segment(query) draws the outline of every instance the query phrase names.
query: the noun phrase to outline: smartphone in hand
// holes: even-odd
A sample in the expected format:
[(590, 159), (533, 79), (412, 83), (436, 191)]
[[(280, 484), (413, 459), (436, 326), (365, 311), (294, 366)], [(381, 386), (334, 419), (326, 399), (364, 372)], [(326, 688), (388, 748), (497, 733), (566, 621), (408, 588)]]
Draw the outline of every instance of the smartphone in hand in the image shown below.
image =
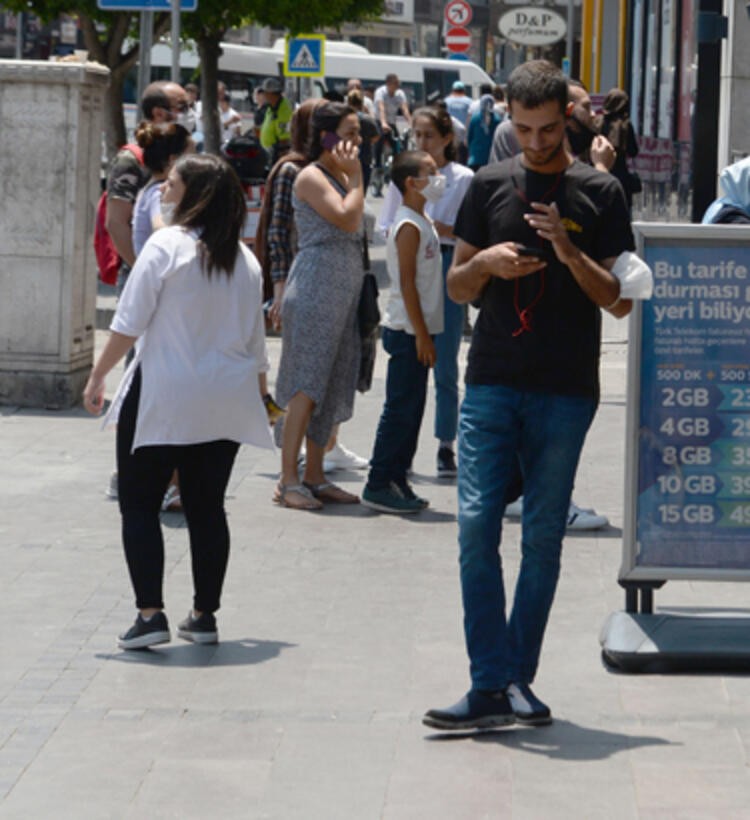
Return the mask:
[(516, 252), (521, 256), (534, 257), (546, 262), (550, 262), (552, 258), (552, 255), (548, 249), (540, 247), (522, 246), (516, 246)]

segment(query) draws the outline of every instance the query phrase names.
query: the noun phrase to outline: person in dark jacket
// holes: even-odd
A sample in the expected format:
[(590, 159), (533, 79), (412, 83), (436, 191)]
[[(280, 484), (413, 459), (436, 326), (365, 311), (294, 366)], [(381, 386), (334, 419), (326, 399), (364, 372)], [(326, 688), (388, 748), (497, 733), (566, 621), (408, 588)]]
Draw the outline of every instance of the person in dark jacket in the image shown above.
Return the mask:
[(616, 152), (614, 163), (609, 172), (621, 182), (626, 197), (628, 208), (632, 207), (632, 195), (640, 190), (640, 179), (628, 167), (627, 158), (634, 158), (640, 151), (634, 130), (629, 118), (629, 96), (623, 89), (613, 88), (607, 94), (603, 103), (603, 115), (600, 133), (609, 140)]

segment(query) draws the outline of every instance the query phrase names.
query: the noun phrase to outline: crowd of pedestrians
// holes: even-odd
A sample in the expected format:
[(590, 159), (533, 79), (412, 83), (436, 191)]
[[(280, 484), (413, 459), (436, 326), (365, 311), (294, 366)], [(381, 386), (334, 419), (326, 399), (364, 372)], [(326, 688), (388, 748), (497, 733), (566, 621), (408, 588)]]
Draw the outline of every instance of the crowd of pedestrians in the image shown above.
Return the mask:
[[(173, 82), (148, 86), (137, 138), (143, 156), (118, 154), (108, 181), (113, 233), (122, 259), (122, 289), (108, 342), (97, 360), (83, 394), (92, 414), (103, 410), (106, 374), (133, 348), (134, 353), (106, 417), (117, 429), (118, 491), (126, 560), (138, 610), (135, 622), (118, 640), (123, 649), (147, 648), (171, 639), (162, 596), (164, 550), (158, 514), (175, 469), (190, 538), (194, 588), (192, 606), (177, 635), (200, 644), (218, 641), (216, 617), (230, 549), (223, 496), (241, 443), (272, 448), (271, 426), (281, 451), (279, 478), (271, 497), (279, 506), (312, 513), (329, 504), (357, 504), (361, 499), (328, 479), (326, 453), (369, 470), (361, 501), (374, 510), (397, 514), (418, 513), (429, 505), (408, 483), (427, 395), (429, 370), (435, 371), (437, 476), (458, 480), (460, 576), (472, 689), (452, 707), (429, 710), (424, 723), (445, 730), (550, 722), (552, 712), (531, 690), (559, 572), (562, 538), (571, 521), (571, 496), (578, 459), (598, 402), (598, 364), (602, 308), (620, 318), (632, 305), (613, 270), (618, 257), (633, 250), (628, 198), (615, 163), (634, 154), (621, 94), (612, 94), (603, 119), (614, 145), (599, 133), (587, 92), (546, 60), (523, 63), (511, 74), (506, 93), (490, 86), (473, 102), (460, 82), (442, 103), (411, 110), (394, 74), (375, 92), (370, 115), (359, 80), (350, 81), (345, 102), (306, 100), (294, 112), (276, 77), (264, 81), (257, 134), (275, 158), (266, 182), (254, 255), (240, 242), (247, 211), (242, 184), (226, 159), (194, 153), (191, 98)], [(369, 462), (346, 451), (337, 439), (339, 425), (351, 419), (369, 342), (361, 327), (369, 259), (364, 219), (370, 146), (377, 170), (379, 145), (398, 140), (396, 116), (405, 117), (415, 149), (397, 145), (381, 213), (390, 286), (380, 334), (388, 362), (384, 404)], [(522, 562), (508, 620), (499, 552), (503, 513), (522, 492)], [(282, 335), (275, 404), (267, 402), (265, 323)], [(458, 356), (468, 302), (479, 308), (469, 352), (464, 399), (459, 410)], [(219, 93), (228, 130), (236, 125), (227, 93)]]

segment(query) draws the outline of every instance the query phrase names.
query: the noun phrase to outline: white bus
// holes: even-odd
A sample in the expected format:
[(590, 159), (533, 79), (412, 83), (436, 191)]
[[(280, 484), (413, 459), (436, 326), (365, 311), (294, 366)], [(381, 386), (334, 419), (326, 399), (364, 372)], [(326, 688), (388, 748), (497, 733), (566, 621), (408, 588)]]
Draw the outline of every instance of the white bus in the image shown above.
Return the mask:
[[(249, 111), (252, 106), (252, 92), (267, 76), (277, 76), (284, 79), (289, 97), (294, 99), (322, 95), (328, 88), (344, 92), (348, 78), (359, 78), (365, 87), (375, 88), (382, 85), (387, 74), (396, 73), (412, 107), (436, 101), (448, 95), (454, 82), (461, 79), (470, 95), (477, 98), (481, 84), (492, 84), (492, 78), (477, 65), (467, 60), (373, 54), (363, 47), (346, 41), (327, 41), (325, 48), (325, 77), (303, 81), (298, 94), (298, 83), (292, 78), (282, 78), (284, 54), (284, 40), (279, 38), (270, 49), (222, 42), (222, 55), (219, 62), (219, 76), (230, 90), (234, 107), (241, 111)], [(158, 44), (152, 50), (152, 79), (168, 79), (171, 71), (171, 50), (169, 46)], [(196, 51), (183, 51), (181, 58), (181, 78), (183, 82), (196, 81), (199, 70), (199, 60)]]

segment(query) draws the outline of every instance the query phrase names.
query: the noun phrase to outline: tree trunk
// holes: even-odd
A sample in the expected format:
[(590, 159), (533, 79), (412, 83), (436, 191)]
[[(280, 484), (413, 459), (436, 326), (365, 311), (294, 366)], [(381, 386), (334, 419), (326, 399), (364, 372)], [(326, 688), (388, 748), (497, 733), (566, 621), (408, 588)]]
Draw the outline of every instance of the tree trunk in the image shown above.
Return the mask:
[[(132, 46), (126, 53), (121, 52), (134, 18), (128, 13), (119, 13), (114, 16), (114, 23), (109, 27), (106, 41), (101, 40), (93, 20), (82, 13), (78, 15), (86, 47), (89, 51), (90, 58), (110, 68), (110, 83), (105, 96), (104, 124), (107, 159), (111, 161), (117, 151), (127, 140), (123, 107), (123, 93), (125, 80), (128, 72), (138, 61), (138, 45)], [(154, 42), (158, 42), (159, 38), (170, 28), (170, 14), (157, 14), (154, 19)]]
[(110, 82), (105, 95), (104, 110), (104, 126), (107, 161), (110, 162), (119, 148), (126, 142), (126, 133), (123, 110), (123, 95), (124, 81), (128, 70), (136, 62), (132, 51), (126, 55), (121, 54), (122, 45), (129, 28), (131, 19), (129, 14), (118, 14), (115, 23), (111, 26), (106, 43), (100, 40), (94, 21), (82, 13), (79, 18), (85, 44), (92, 59), (110, 68)]
[(110, 81), (105, 98), (104, 125), (106, 150), (108, 161), (110, 163), (117, 151), (127, 141), (123, 107), (123, 90), (126, 71), (111, 70)]
[(221, 132), (219, 115), (217, 86), (218, 82), (218, 63), (221, 52), (220, 44), (224, 31), (200, 37), (197, 41), (198, 49), (201, 65), (201, 82), (202, 124), (204, 135), (204, 150), (208, 153), (219, 154), (221, 142)]

